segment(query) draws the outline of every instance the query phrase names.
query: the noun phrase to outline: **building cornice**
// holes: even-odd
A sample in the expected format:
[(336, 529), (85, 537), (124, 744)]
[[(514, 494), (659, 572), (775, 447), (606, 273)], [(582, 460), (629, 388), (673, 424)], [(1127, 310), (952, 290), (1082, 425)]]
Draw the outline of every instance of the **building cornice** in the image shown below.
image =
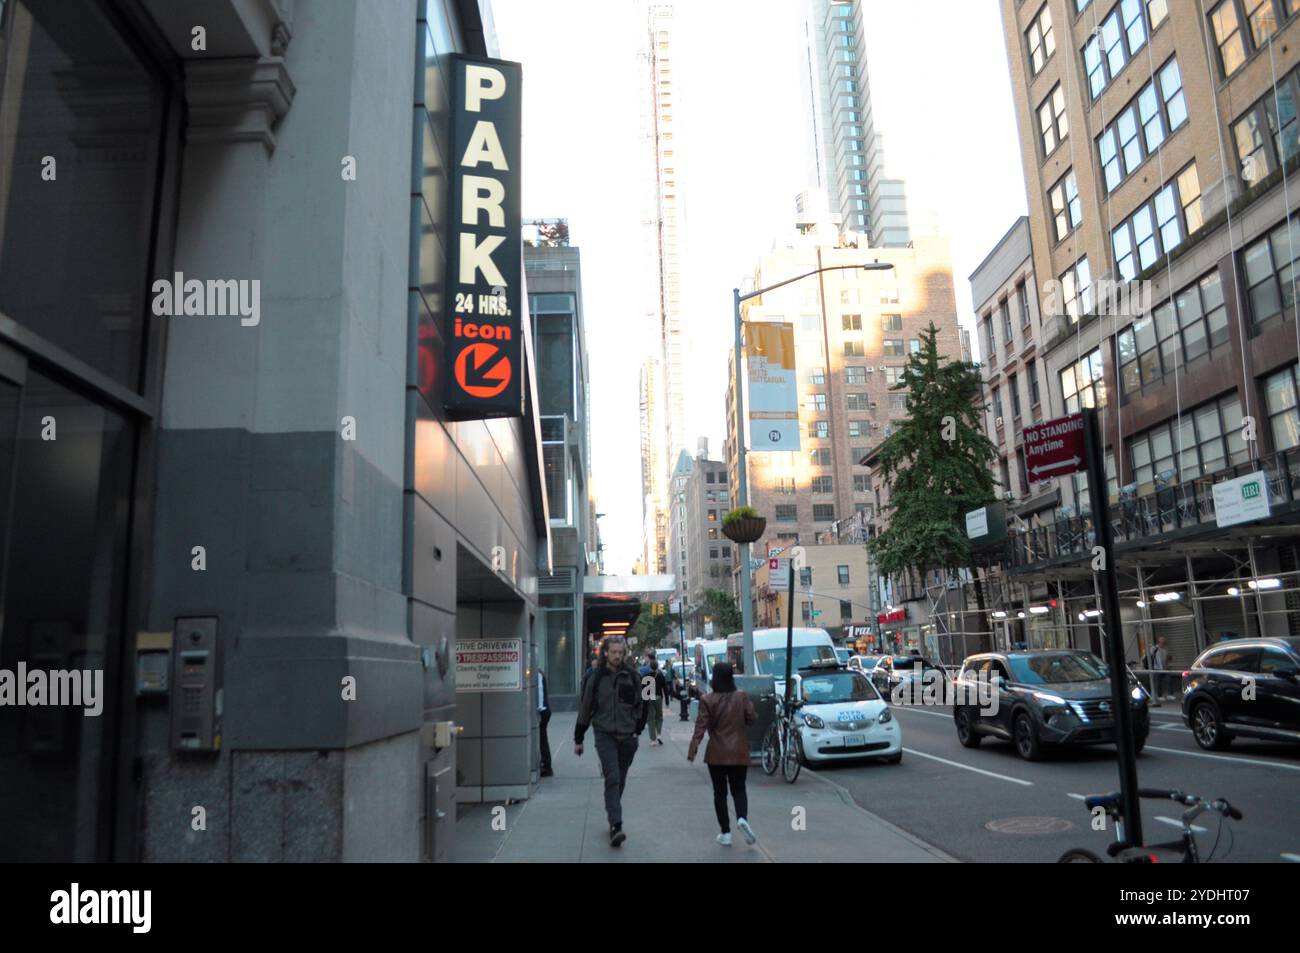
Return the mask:
[(185, 85), (189, 111), (188, 142), (260, 142), (270, 154), (275, 150), (274, 126), (287, 112), (297, 91), (282, 56), (270, 56), (257, 59), (190, 61), (185, 64)]

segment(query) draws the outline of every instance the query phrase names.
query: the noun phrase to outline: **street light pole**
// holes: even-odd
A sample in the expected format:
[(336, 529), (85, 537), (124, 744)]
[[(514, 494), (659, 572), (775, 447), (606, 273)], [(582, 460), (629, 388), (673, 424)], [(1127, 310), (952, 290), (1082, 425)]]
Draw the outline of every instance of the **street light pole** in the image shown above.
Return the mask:
[[(871, 263), (824, 266), (766, 287), (742, 295), (737, 287), (733, 290), (734, 326), (735, 404), (736, 412), (735, 430), (738, 466), (738, 506), (748, 506), (748, 488), (744, 431), (743, 369), (741, 303), (794, 282), (831, 270), (860, 269), (869, 271), (894, 269), (893, 263)], [(753, 614), (750, 595), (751, 584), (750, 543), (740, 543), (740, 590), (738, 594), (741, 604), (743, 639), (743, 672), (748, 675), (755, 674), (753, 636)]]
[[(748, 488), (745, 441), (744, 436), (744, 404), (742, 348), (741, 295), (737, 287), (733, 290), (734, 308), (734, 334), (735, 408), (738, 473), (738, 507), (748, 505)], [(742, 658), (743, 672), (747, 675), (754, 675), (753, 613), (750, 595), (751, 587), (751, 544), (743, 541), (739, 546), (740, 578), (738, 597), (741, 604), (743, 651)]]

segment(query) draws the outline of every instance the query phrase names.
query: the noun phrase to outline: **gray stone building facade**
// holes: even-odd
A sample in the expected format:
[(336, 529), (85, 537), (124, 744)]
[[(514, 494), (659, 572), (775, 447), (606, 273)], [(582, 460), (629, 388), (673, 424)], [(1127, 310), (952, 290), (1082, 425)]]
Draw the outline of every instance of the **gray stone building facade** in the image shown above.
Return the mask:
[[(455, 801), (527, 796), (535, 767), (536, 712), (529, 691), (457, 692), (457, 639), (512, 640), (519, 679), (526, 682), (538, 627), (537, 578), (549, 565), (549, 531), (532, 351), (527, 351), (524, 417), (450, 422), (441, 405), (449, 114), (452, 53), (495, 54), (490, 12), (472, 0), (113, 2), (12, 0), (0, 6), (0, 94), (13, 105), (0, 178), (0, 501), (0, 665), (103, 670), (104, 714), (9, 708), (0, 713), (0, 855), (9, 860), (412, 861), (445, 857)], [(249, 307), (236, 314), (162, 316), (145, 290), (172, 278), (236, 281)], [(187, 729), (191, 712), (209, 720)]]

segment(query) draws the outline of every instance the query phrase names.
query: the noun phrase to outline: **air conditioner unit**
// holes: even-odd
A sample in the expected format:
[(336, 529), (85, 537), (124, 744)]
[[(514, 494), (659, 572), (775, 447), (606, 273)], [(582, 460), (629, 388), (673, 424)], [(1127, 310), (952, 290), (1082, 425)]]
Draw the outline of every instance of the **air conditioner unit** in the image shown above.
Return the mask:
[(886, 371), (887, 367), (884, 365), (882, 365), (878, 368), (882, 373)]
[(867, 372), (866, 373), (870, 374), (874, 372), (875, 368), (871, 366), (866, 366), (865, 371)]
[(1004, 418), (1000, 416), (996, 418), (995, 424), (997, 428), (1003, 428), (1004, 424)]

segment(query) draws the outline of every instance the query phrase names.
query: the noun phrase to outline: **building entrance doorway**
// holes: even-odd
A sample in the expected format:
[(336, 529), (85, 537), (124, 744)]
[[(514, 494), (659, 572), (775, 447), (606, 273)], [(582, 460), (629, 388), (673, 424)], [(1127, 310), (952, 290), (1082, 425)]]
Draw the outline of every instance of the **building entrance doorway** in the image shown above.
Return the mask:
[[(0, 667), (14, 697), (0, 708), (0, 861), (85, 861), (105, 858), (111, 838), (111, 798), (123, 637), (123, 617), (134, 426), (119, 414), (91, 400), (0, 344)], [(56, 675), (64, 688), (55, 691)]]

